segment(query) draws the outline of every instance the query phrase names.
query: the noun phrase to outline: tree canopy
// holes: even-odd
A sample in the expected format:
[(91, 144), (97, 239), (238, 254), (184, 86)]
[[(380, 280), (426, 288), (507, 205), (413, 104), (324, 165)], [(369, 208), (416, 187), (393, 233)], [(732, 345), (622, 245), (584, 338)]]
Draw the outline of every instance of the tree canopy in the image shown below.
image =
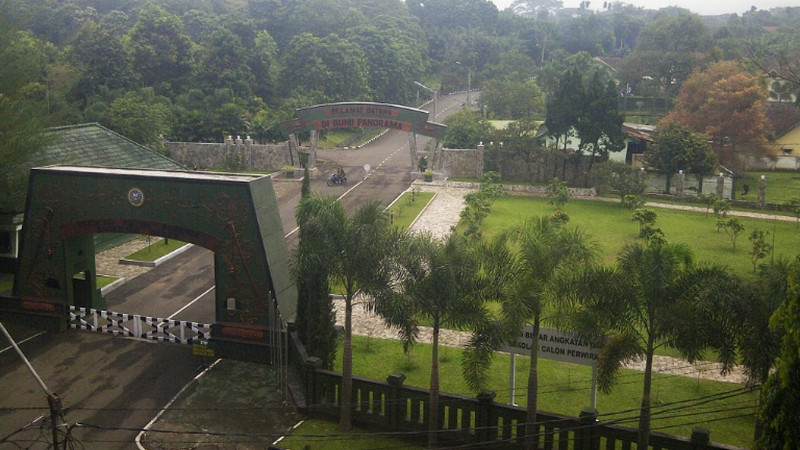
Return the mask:
[(653, 135), (653, 142), (647, 149), (646, 153), (648, 166), (672, 176), (680, 170), (689, 173), (704, 175), (711, 173), (716, 169), (717, 159), (706, 137), (702, 134), (694, 132), (682, 125), (672, 122), (658, 129)]
[(768, 154), (767, 139), (770, 129), (765, 110), (767, 97), (765, 87), (757, 77), (744, 71), (737, 63), (728, 61), (714, 64), (704, 71), (695, 72), (682, 86), (674, 108), (664, 120), (665, 123), (677, 122), (695, 131), (704, 133), (711, 137), (713, 145), (722, 163), (731, 167), (746, 166), (746, 157), (759, 157)]

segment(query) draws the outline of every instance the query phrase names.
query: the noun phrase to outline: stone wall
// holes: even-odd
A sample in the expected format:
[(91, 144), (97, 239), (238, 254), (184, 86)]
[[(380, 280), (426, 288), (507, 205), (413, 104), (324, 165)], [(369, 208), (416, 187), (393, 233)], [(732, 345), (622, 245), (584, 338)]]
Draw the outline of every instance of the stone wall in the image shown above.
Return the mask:
[[(711, 194), (717, 194), (719, 177), (715, 175), (702, 177), (702, 186), (701, 181), (695, 174), (686, 174), (684, 181), (684, 187), (682, 195), (689, 197), (697, 196), (698, 193)], [(661, 173), (652, 172), (648, 172), (645, 179), (646, 189), (645, 194), (667, 194), (666, 189), (666, 175)], [(732, 199), (733, 179), (730, 175), (723, 176), (723, 193), (722, 198), (727, 199)], [(679, 195), (678, 189), (679, 183), (679, 174), (672, 174), (670, 181), (670, 188), (668, 194), (675, 195)]]
[[(546, 190), (546, 186), (534, 185), (506, 185), (501, 182), (504, 192), (520, 195), (528, 195), (544, 197), (548, 195)], [(595, 188), (573, 188), (571, 187), (567, 189), (573, 197), (595, 197), (597, 194)], [(465, 189), (472, 189), (476, 190), (480, 188), (480, 183), (469, 182), (447, 181), (446, 185), (449, 187)]]
[[(225, 168), (262, 171), (280, 170), (287, 165), (292, 165), (292, 158), (290, 158), (290, 148), (288, 142), (279, 144), (256, 144), (249, 140), (234, 140), (223, 143), (200, 143), (166, 142), (165, 146), (169, 157), (191, 169), (205, 170), (203, 169)], [(295, 156), (293, 165), (300, 166)]]
[(761, 159), (751, 158), (747, 158), (747, 170), (800, 170), (800, 156), (790, 155), (781, 155), (774, 158), (775, 159), (767, 158), (759, 158)]
[(442, 148), (440, 156), (440, 163), (438, 171), (449, 177), (472, 177), (477, 178), (481, 176), (483, 168), (483, 153), (482, 149), (452, 149)]

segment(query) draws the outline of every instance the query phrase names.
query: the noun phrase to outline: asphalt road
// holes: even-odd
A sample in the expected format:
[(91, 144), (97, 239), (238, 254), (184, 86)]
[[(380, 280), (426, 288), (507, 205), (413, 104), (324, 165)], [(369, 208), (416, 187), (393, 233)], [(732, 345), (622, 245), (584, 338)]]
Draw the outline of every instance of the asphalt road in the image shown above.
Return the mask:
[[(317, 156), (318, 162), (311, 188), (314, 193), (339, 197), (346, 210), (352, 210), (369, 201), (378, 201), (387, 206), (411, 184), (410, 173), (413, 167), (410, 155), (410, 134), (398, 131), (390, 131), (370, 144), (360, 149), (336, 150), (319, 150)], [(195, 246), (188, 251), (107, 295), (106, 300), (110, 311), (206, 323), (214, 323), (213, 255), (210, 251)], [(296, 224), (294, 212), (300, 200), (301, 181), (278, 178), (274, 182), (282, 223), (289, 247), (293, 249), (297, 242)], [(439, 100), (436, 107), (437, 121), (441, 121), (461, 107), (466, 99), (466, 93), (445, 97)], [(341, 166), (347, 174), (348, 181), (346, 185), (327, 186), (326, 180)], [(428, 138), (417, 136), (417, 148), (421, 150), (425, 148)]]
[[(49, 390), (62, 398), (67, 423), (83, 423), (72, 431), (85, 449), (131, 449), (136, 435), (197, 373), (200, 362), (185, 345), (150, 343), (79, 331), (40, 334), (37, 330), (5, 324)], [(346, 209), (351, 210), (370, 200), (377, 200), (387, 205), (409, 186), (412, 163), (409, 150), (410, 134), (391, 131), (362, 149), (318, 151), (318, 168), (311, 186), (314, 192), (340, 197)], [(213, 253), (195, 246), (188, 251), (127, 283), (107, 297), (108, 309), (112, 311), (209, 323), (214, 321), (213, 290)], [(0, 448), (48, 449), (51, 436), (49, 429), (43, 427), (48, 412), (46, 395), (4, 336), (0, 336)], [(275, 181), (280, 215), (286, 234), (295, 229), (294, 210), (300, 198), (300, 183), (296, 181)], [(442, 98), (437, 103), (435, 121), (440, 121), (463, 105), (466, 93)], [(325, 181), (337, 167), (344, 167), (348, 177), (348, 185), (327, 187)], [(426, 138), (417, 136), (419, 150), (425, 149)], [(296, 233), (287, 237), (290, 248), (295, 246)]]

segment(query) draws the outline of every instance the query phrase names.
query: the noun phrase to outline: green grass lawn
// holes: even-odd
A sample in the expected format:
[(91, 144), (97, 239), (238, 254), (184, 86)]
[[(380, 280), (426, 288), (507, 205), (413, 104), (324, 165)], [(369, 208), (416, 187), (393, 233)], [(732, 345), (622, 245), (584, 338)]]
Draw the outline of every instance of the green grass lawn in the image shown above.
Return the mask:
[[(753, 267), (748, 253), (753, 246), (747, 238), (752, 230), (761, 229), (770, 233), (768, 240), (771, 244), (774, 238), (774, 258), (793, 258), (800, 253), (800, 228), (797, 223), (747, 218), (739, 218), (746, 229), (738, 237), (735, 252), (726, 231), (717, 231), (715, 218), (712, 213), (694, 212), (656, 208), (652, 208), (657, 214), (656, 226), (662, 229), (668, 242), (683, 242), (692, 248), (696, 261), (723, 264), (739, 275), (752, 274)], [(569, 224), (584, 230), (596, 245), (603, 261), (608, 264), (614, 263), (619, 252), (625, 244), (637, 242), (638, 225), (632, 218), (632, 211), (623, 208), (617, 203), (572, 199), (564, 207), (570, 218)], [(489, 216), (485, 218), (482, 229), (484, 236), (489, 237), (507, 228), (521, 223), (525, 220), (538, 215), (551, 215), (554, 208), (544, 198), (507, 196), (496, 201)]]
[[(711, 430), (711, 441), (746, 447), (751, 445), (757, 393), (732, 393), (729, 399), (716, 399), (727, 393), (742, 388), (739, 384), (702, 380), (696, 377), (693, 369), (686, 368), (686, 376), (654, 374), (652, 393), (653, 405), (653, 430), (688, 437), (692, 428), (701, 424)], [(399, 372), (406, 374), (405, 385), (427, 388), (429, 384), (431, 346), (421, 343), (414, 346), (408, 354), (403, 354), (401, 341), (353, 336), (354, 375), (383, 381), (390, 373)], [(591, 383), (591, 371), (590, 367), (539, 359), (539, 410), (577, 416), (585, 406), (590, 405)], [(621, 425), (636, 428), (644, 374), (637, 371), (622, 370), (618, 382), (609, 394), (597, 393), (597, 406), (601, 420), (622, 420)], [(471, 397), (475, 396), (463, 381), (461, 373), (461, 349), (440, 346), (440, 378), (442, 391)], [(497, 395), (494, 401), (507, 404), (510, 399), (510, 356), (497, 352), (491, 366), (491, 388)], [(517, 355), (515, 371), (516, 379), (515, 402), (524, 407), (529, 366), (527, 357)], [(342, 371), (340, 358), (336, 363), (335, 370)], [(338, 351), (341, 356), (341, 345)]]
[(118, 279), (119, 278), (113, 277), (101, 276), (97, 276), (96, 279), (96, 284), (98, 289), (100, 289), (112, 283)]
[(318, 142), (318, 147), (326, 149), (333, 149), (342, 142), (353, 136), (353, 133), (348, 130), (340, 129), (334, 129), (332, 130), (326, 130), (323, 134), (322, 132)]
[[(737, 199), (755, 201), (758, 199), (759, 180), (763, 174), (767, 182), (766, 191), (766, 202), (773, 204), (784, 204), (788, 202), (793, 198), (800, 198), (800, 173), (794, 172), (748, 172), (741, 178), (735, 179), (735, 190)], [(743, 194), (745, 184), (749, 186), (748, 194)]]
[(153, 261), (168, 254), (185, 245), (187, 243), (173, 239), (166, 239), (152, 238), (153, 242), (149, 245), (138, 251), (126, 256), (126, 259), (138, 261)]
[(10, 291), (13, 287), (14, 277), (9, 275), (10, 276), (3, 275), (1, 276), (0, 277), (0, 292)]
[(392, 216), (392, 222), (394, 226), (403, 230), (408, 228), (434, 196), (433, 192), (421, 192), (412, 190), (402, 194), (399, 199), (392, 204), (387, 210)]
[(385, 131), (385, 129), (369, 129), (364, 136), (352, 143), (352, 146), (355, 147), (365, 144), (369, 140), (374, 138)]
[(287, 450), (324, 449), (370, 450), (375, 449), (420, 449), (425, 448), (392, 437), (387, 435), (357, 428), (353, 428), (350, 433), (343, 435), (338, 431), (338, 423), (319, 419), (313, 419), (305, 421), (290, 433), (292, 433), (276, 445)]

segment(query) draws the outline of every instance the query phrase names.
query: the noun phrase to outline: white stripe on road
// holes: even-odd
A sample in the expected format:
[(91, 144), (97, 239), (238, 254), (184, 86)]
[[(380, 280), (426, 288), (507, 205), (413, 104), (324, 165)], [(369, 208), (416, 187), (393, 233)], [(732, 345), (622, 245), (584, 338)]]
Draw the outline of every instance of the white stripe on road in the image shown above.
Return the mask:
[(168, 321), (184, 310), (189, 307), (211, 291), (211, 290), (215, 289), (215, 285), (214, 285), (187, 304), (185, 305), (177, 311), (167, 318)]
[[(26, 342), (33, 339), (46, 333), (46, 332), (43, 331), (36, 334), (18, 342), (18, 345)], [(13, 348), (13, 346), (10, 346), (0, 350), (0, 354)]]
[[(189, 382), (180, 390), (150, 422), (146, 425), (142, 429), (136, 437), (135, 440), (136, 445), (139, 450), (146, 450), (148, 449), (141, 444), (141, 438), (149, 429), (169, 408), (193, 382)], [(196, 381), (217, 364), (222, 359), (218, 359), (194, 378), (193, 381)]]

